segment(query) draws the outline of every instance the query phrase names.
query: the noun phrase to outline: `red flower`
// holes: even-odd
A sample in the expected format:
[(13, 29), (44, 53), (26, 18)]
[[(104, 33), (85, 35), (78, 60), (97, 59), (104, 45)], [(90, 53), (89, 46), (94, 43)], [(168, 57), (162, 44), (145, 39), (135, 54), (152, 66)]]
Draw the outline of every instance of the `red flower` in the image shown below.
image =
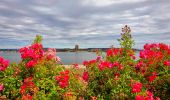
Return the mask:
[(105, 61), (103, 61), (99, 63), (98, 67), (100, 70), (100, 71), (104, 70), (105, 67), (110, 68), (114, 67), (113, 66), (112, 63)]
[(150, 75), (148, 78), (149, 78), (149, 82), (153, 82), (154, 80), (157, 76), (157, 72), (153, 72), (151, 77)]
[(79, 65), (77, 64), (73, 64), (73, 65), (75, 69), (79, 69)]
[(158, 97), (156, 97), (155, 100), (162, 100)]
[(166, 66), (170, 66), (170, 60), (166, 60), (165, 62), (164, 60), (164, 65)]
[(96, 62), (96, 60), (90, 60), (89, 62), (90, 66), (91, 64), (95, 64)]
[(139, 71), (141, 67), (144, 66), (144, 63), (141, 61), (136, 64), (136, 69), (139, 69)]
[(136, 100), (145, 100), (144, 96), (137, 95), (136, 98)]
[(82, 77), (84, 81), (86, 81), (87, 83), (88, 77), (88, 72), (84, 72)]
[(157, 97), (154, 99), (153, 94), (152, 92), (148, 91), (145, 93), (148, 95), (144, 96), (138, 95), (136, 96), (136, 100), (157, 100), (161, 100), (159, 99), (161, 98)]
[(108, 49), (107, 52), (107, 56), (112, 56), (112, 49)]
[(38, 88), (36, 86), (33, 81), (32, 77), (27, 77), (29, 78), (24, 79), (24, 81), (20, 88), (20, 92), (22, 95), (26, 95), (26, 94), (31, 92), (32, 93), (36, 92)]
[(125, 68), (118, 62), (114, 62), (113, 65), (113, 67), (118, 67), (120, 69), (118, 70), (123, 70)]
[(66, 81), (61, 80), (59, 83), (59, 86), (62, 88), (64, 88), (68, 86), (68, 82)]
[(3, 57), (0, 57), (0, 71), (4, 71), (8, 66), (9, 65), (9, 61), (4, 59)]
[(37, 63), (36, 62), (35, 60), (29, 60), (31, 61), (27, 62), (26, 67), (28, 68), (35, 67), (33, 66)]
[(142, 83), (138, 82), (134, 83), (136, 84), (132, 84), (132, 93), (136, 93), (140, 92), (142, 87)]
[(121, 55), (122, 53), (122, 49), (111, 48), (113, 49), (108, 49), (107, 52), (107, 57), (112, 56)]
[(69, 78), (68, 73), (69, 75), (69, 70), (67, 70), (63, 72), (60, 72), (60, 75), (56, 76), (55, 78), (61, 88), (64, 88), (68, 86), (69, 84)]
[(23, 95), (21, 100), (32, 100), (32, 96), (28, 94), (24, 95)]
[(34, 44), (30, 46), (21, 48), (19, 51), (21, 54), (21, 56), (23, 59), (28, 58), (38, 59), (42, 57), (44, 53), (43, 50), (42, 44), (34, 43), (36, 44)]
[(114, 62), (113, 65), (115, 67), (120, 65), (120, 63), (118, 62)]
[(26, 91), (27, 86), (28, 85), (24, 84), (20, 87), (20, 92), (21, 94), (25, 94), (25, 89)]
[(150, 50), (150, 46), (147, 42), (144, 46), (145, 51), (146, 50)]
[(83, 61), (83, 65), (86, 66), (88, 65), (88, 61)]
[(96, 61), (100, 61), (102, 59), (101, 56), (98, 56), (96, 59)]
[(136, 59), (136, 56), (133, 55), (132, 57), (131, 55), (132, 59)]
[(4, 71), (6, 68), (2, 66), (0, 66), (0, 71)]
[(154, 100), (153, 93), (149, 91), (147, 91), (147, 98), (146, 96), (145, 100)]

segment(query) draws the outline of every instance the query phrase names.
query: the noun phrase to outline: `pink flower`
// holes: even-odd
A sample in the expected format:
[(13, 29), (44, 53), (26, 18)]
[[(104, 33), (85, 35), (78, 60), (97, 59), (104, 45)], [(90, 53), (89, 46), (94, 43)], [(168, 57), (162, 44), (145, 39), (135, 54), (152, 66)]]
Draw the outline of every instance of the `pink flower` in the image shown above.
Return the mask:
[(136, 84), (132, 84), (132, 93), (137, 93), (141, 91), (142, 87), (142, 83), (138, 82), (134, 83)]
[(0, 92), (3, 91), (4, 87), (4, 85), (2, 84), (0, 84)]
[(83, 80), (87, 82), (88, 78), (88, 72), (83, 72), (83, 77), (82, 75)]
[(56, 62), (61, 62), (61, 60), (57, 55), (56, 58)]

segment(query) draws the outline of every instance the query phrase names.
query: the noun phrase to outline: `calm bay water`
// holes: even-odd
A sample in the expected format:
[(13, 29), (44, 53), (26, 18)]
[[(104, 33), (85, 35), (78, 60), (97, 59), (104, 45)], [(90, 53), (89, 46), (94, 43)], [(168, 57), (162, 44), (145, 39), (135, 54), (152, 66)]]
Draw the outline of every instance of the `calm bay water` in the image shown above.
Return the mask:
[[(57, 52), (57, 57), (58, 55), (61, 59), (61, 62), (66, 65), (77, 63), (78, 64), (82, 64), (83, 61), (88, 60), (96, 59), (96, 57), (97, 57), (95, 52)], [(0, 52), (0, 56), (4, 57), (6, 59), (10, 60), (10, 62), (17, 62), (17, 63), (21, 61), (21, 58), (20, 53), (11, 51), (12, 52)], [(136, 54), (138, 60), (139, 57), (139, 52), (137, 50)]]
[[(77, 63), (78, 64), (83, 64), (81, 63), (85, 60), (91, 60), (96, 58), (96, 56), (95, 52), (57, 52), (57, 57), (58, 55), (61, 59), (61, 62), (66, 65), (71, 64)], [(6, 59), (10, 60), (10, 62), (16, 62), (18, 63), (21, 59), (20, 53), (11, 51), (12, 52), (1, 52), (0, 55), (1, 56), (5, 58)]]

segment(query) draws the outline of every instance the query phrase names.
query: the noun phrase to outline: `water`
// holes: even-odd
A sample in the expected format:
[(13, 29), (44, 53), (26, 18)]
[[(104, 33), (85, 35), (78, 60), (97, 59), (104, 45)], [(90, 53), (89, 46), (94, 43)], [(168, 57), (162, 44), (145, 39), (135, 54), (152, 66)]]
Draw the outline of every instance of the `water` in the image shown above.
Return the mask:
[[(88, 60), (96, 59), (96, 57), (97, 57), (95, 52), (57, 52), (57, 57), (58, 55), (61, 59), (61, 62), (66, 65), (77, 63), (78, 64), (82, 64), (83, 61)], [(17, 62), (17, 63), (21, 61), (20, 53), (19, 52), (15, 52), (11, 51), (12, 52), (0, 52), (0, 56), (4, 57), (6, 59), (10, 60), (10, 62)], [(138, 60), (139, 58), (139, 51), (136, 51), (136, 56)]]
[[(91, 60), (96, 58), (96, 53), (94, 52), (57, 52), (57, 57), (58, 55), (61, 59), (61, 62), (66, 65), (77, 63), (78, 64), (83, 64), (81, 63), (85, 60)], [(10, 60), (10, 62), (17, 62), (17, 63), (21, 61), (21, 57), (19, 52), (15, 52), (11, 51), (12, 52), (1, 52), (0, 55), (1, 56), (5, 58), (6, 59)]]

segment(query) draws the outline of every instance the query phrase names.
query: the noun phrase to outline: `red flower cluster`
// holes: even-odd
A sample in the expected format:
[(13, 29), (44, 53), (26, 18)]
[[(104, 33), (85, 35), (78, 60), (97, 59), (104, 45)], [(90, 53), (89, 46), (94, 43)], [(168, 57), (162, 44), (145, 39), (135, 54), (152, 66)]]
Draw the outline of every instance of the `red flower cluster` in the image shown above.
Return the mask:
[(34, 67), (34, 65), (35, 65), (37, 61), (35, 60), (31, 60), (27, 62), (26, 67), (29, 68)]
[(118, 62), (114, 62), (113, 65), (113, 67), (118, 67), (119, 70), (123, 70), (125, 68)]
[(104, 68), (109, 68), (109, 69), (114, 67), (118, 67), (119, 70), (123, 70), (125, 68), (118, 62), (114, 62), (113, 64), (110, 62), (106, 61), (101, 61), (98, 65), (98, 69), (99, 67), (100, 71), (104, 70)]
[(0, 71), (4, 71), (8, 66), (9, 65), (9, 61), (4, 59), (3, 57), (0, 57)]
[[(20, 93), (23, 95), (28, 95), (26, 94), (30, 95), (28, 93), (33, 93), (37, 91), (37, 88), (33, 81), (33, 78), (31, 77), (29, 77), (25, 79), (23, 84), (20, 88)], [(30, 92), (28, 92), (28, 91), (29, 91)]]
[(83, 72), (83, 74), (82, 79), (87, 82), (88, 80), (88, 72)]
[(21, 54), (21, 56), (23, 59), (30, 58), (31, 60), (27, 62), (26, 67), (29, 68), (34, 67), (34, 66), (36, 63), (38, 59), (42, 58), (44, 53), (43, 49), (42, 44), (41, 44), (35, 43), (37, 44), (34, 44), (28, 47), (21, 48), (19, 51)]
[(145, 64), (141, 61), (139, 61), (136, 65), (135, 67), (137, 71), (140, 71), (141, 69), (144, 65)]
[(131, 85), (132, 89), (132, 93), (137, 93), (141, 91), (142, 87), (142, 83), (138, 82), (135, 83)]
[(141, 52), (140, 57), (142, 58), (146, 58), (155, 57), (153, 58), (157, 57), (155, 58), (161, 58), (158, 60), (161, 60), (163, 55), (162, 53), (167, 53), (164, 55), (165, 57), (168, 56), (166, 57), (170, 56), (170, 46), (167, 45), (162, 43), (156, 44), (152, 43), (154, 44), (145, 44), (144, 47), (145, 50)]
[[(163, 50), (167, 51), (168, 50), (169, 51), (170, 47), (168, 45), (161, 43), (157, 44), (153, 43), (154, 44), (148, 44), (148, 43), (144, 45), (144, 49), (147, 50), (151, 50), (155, 49), (159, 50)], [(170, 52), (169, 52), (169, 53), (170, 53)]]
[(162, 53), (163, 52), (158, 51), (144, 50), (145, 51), (141, 51), (140, 54), (140, 58), (147, 59), (153, 58), (157, 58), (157, 59), (161, 60), (163, 56)]
[(107, 50), (107, 54), (108, 58), (110, 56), (115, 56), (119, 54), (120, 55), (122, 55), (123, 51), (120, 47), (120, 49), (118, 48), (112, 48)]
[(60, 72), (60, 75), (55, 77), (56, 80), (61, 88), (64, 88), (68, 86), (69, 82), (69, 70), (65, 70), (64, 72)]
[(84, 61), (83, 64), (84, 66), (88, 66), (96, 63), (96, 60), (91, 60), (89, 61)]
[[(152, 43), (154, 44), (145, 44), (144, 46), (144, 50), (142, 51), (140, 51), (140, 59), (136, 66), (136, 70), (140, 71), (144, 74), (145, 72), (149, 72), (151, 68), (152, 69), (157, 70), (158, 66), (161, 65), (162, 65), (162, 63), (166, 66), (170, 66), (170, 62), (169, 59), (167, 59), (170, 55), (170, 46), (160, 43), (158, 44)], [(150, 77), (149, 76), (149, 80), (150, 82), (154, 80), (157, 77), (154, 75)], [(159, 72), (159, 69), (158, 70)]]
[(136, 100), (157, 100), (161, 100), (159, 99), (161, 98), (157, 97), (154, 99), (153, 94), (152, 92), (148, 91), (146, 92), (147, 96), (138, 95), (136, 96)]
[(21, 53), (21, 56), (24, 60), (26, 58), (30, 58), (37, 59), (42, 57), (44, 52), (43, 53), (43, 48), (42, 44), (40, 44), (36, 43), (32, 45), (27, 47), (22, 48), (18, 51)]
[(111, 63), (107, 61), (101, 61), (98, 65), (98, 69), (99, 67), (100, 71), (104, 70), (105, 67), (110, 68), (111, 68), (113, 67), (112, 63)]

